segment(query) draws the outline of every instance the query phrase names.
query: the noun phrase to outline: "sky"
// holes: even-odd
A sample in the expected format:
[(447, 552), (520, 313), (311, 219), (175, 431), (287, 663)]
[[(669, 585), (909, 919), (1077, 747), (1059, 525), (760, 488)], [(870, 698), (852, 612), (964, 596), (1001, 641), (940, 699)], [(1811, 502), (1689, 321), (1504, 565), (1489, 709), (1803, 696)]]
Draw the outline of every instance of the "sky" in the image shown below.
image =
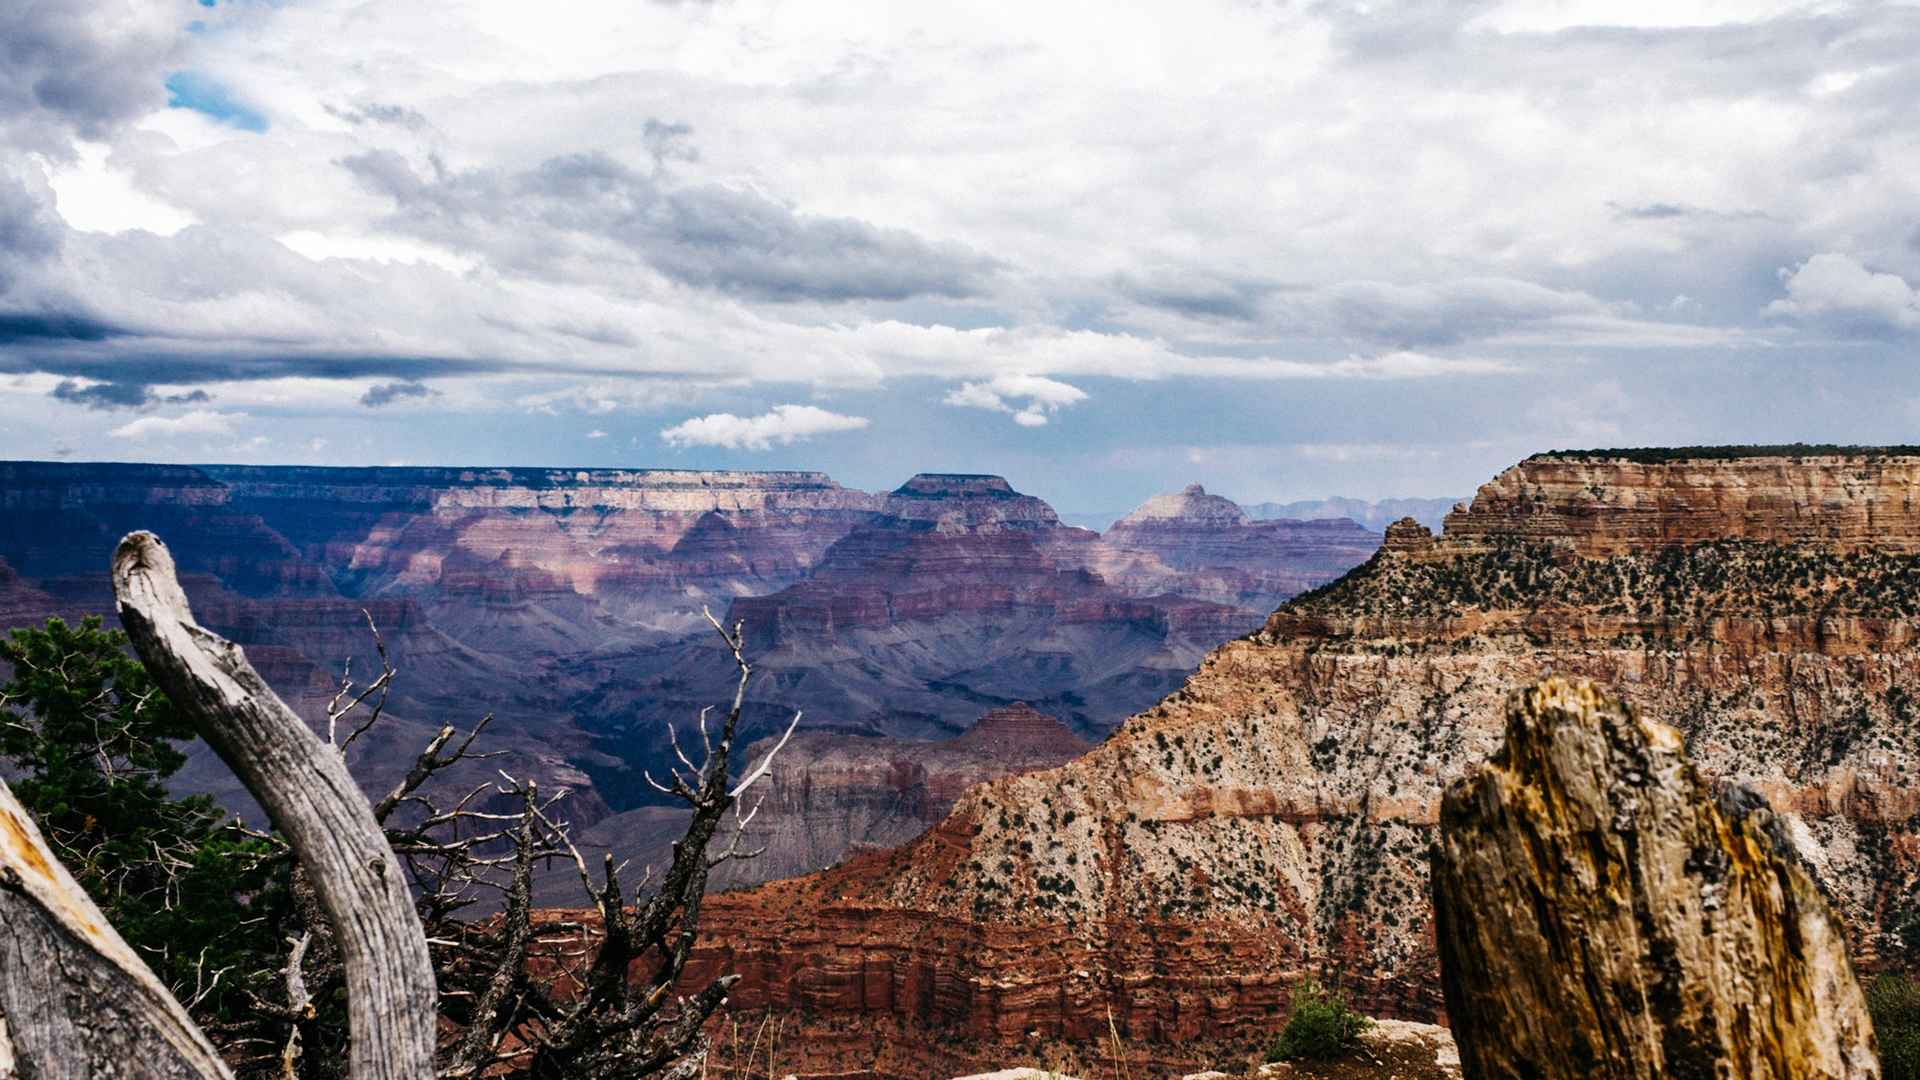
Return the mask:
[(67, 460), (819, 469), (852, 486), (889, 489), (916, 471), (996, 472), (1066, 512), (1114, 511), (1194, 480), (1244, 501), (1462, 494), (1537, 449), (1735, 442), (1920, 443), (1920, 7), (1902, 4), (1604, 0), (1169, 3), (607, 2), (280, 0), (17, 0), (0, 6), (0, 457)]

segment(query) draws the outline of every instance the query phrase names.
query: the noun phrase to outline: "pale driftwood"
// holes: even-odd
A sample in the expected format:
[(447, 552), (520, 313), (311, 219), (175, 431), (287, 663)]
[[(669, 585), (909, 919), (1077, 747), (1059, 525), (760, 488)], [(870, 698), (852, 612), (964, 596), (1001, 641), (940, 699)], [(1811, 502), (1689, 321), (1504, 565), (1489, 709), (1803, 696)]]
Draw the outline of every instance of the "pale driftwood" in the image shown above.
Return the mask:
[(121, 541), (113, 559), (113, 581), (122, 625), (153, 677), (265, 809), (298, 857), (335, 933), (343, 959), (351, 1042), (348, 1067), (354, 1080), (415, 1080), (433, 1075), (437, 992), (427, 944), (403, 873), (363, 794), (349, 775), (340, 754), (317, 737), (258, 676), (239, 647), (196, 625), (165, 545), (149, 532), (134, 532)]
[(1467, 1077), (1646, 1080), (1662, 1077), (1870, 1078), (1880, 1076), (1872, 1028), (1837, 919), (1762, 798), (1737, 788), (1717, 799), (1688, 761), (1678, 732), (1643, 719), (1590, 684), (1550, 679), (1516, 695), (1509, 705), (1506, 743), (1493, 759), (1448, 789), (1432, 858), (1435, 927), (1448, 1013)]
[(89, 1080), (113, 1077), (200, 1080), (231, 1077), (212, 1046), (175, 999), (117, 933), (47, 845), (37, 826), (4, 783), (0, 783), (0, 1076), (58, 1080)]

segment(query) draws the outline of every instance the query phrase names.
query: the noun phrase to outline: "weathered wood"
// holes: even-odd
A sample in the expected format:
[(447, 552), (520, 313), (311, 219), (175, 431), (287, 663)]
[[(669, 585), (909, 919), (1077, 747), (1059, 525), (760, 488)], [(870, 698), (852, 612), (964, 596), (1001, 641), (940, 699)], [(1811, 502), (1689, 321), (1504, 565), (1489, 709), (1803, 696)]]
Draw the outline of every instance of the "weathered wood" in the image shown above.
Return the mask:
[(195, 1080), (231, 1077), (215, 1050), (175, 999), (117, 933), (48, 846), (36, 825), (5, 784), (0, 782), (0, 1077), (28, 1076), (39, 1080), (95, 1080), (114, 1077)]
[(367, 802), (335, 749), (324, 744), (263, 682), (237, 646), (196, 625), (166, 547), (151, 533), (134, 532), (121, 541), (113, 559), (113, 580), (120, 618), (138, 654), (163, 689), (246, 786), (287, 839), (311, 881), (340, 947), (348, 993), (351, 1076), (358, 1080), (412, 1080), (432, 1076), (437, 992), (426, 941), (402, 872)]
[(1642, 719), (1591, 684), (1550, 679), (1515, 695), (1509, 704), (1506, 743), (1493, 759), (1447, 791), (1432, 860), (1435, 925), (1448, 1013), (1467, 1076), (1563, 1078), (1878, 1077), (1879, 1070), (1870, 1021), (1834, 914), (1762, 798), (1739, 789), (1717, 799), (1689, 762), (1677, 731)]

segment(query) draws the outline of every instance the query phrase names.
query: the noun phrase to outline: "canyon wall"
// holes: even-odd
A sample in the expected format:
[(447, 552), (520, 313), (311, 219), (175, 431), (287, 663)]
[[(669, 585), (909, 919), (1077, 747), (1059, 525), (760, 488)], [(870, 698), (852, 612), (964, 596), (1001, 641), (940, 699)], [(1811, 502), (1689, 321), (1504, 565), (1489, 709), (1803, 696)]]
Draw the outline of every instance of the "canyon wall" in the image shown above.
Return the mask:
[[(1209, 647), (1261, 625), (1273, 592), (1318, 585), (1368, 557), (1379, 538), (1351, 524), (1316, 525), (1311, 543), (1275, 529), (1257, 543), (1220, 543), (1213, 522), (1175, 523), (1151, 576), (1109, 580), (1102, 570), (1141, 557), (1062, 523), (1048, 504), (991, 475), (920, 474), (887, 494), (850, 490), (815, 472), (204, 466), (0, 462), (0, 612), (15, 626), (50, 615), (112, 614), (106, 560), (121, 534), (147, 527), (170, 544), (200, 620), (244, 646), (264, 675), (302, 714), (317, 721), (344, 662), (363, 680), (378, 669), (367, 616), (379, 627), (399, 671), (385, 724), (354, 749), (354, 766), (369, 786), (384, 787), (443, 722), (465, 727), (492, 712), (491, 743), (508, 751), (510, 767), (568, 795), (567, 814), (580, 826), (632, 827), (607, 843), (641, 847), (666, 824), (640, 774), (667, 757), (665, 729), (730, 696), (733, 668), (699, 611), (745, 621), (757, 669), (747, 703), (746, 737), (778, 732), (797, 707), (821, 734), (867, 736), (877, 763), (910, 760), (922, 741), (951, 739), (994, 708), (1025, 700), (1085, 736), (1098, 735), (1175, 687)], [(215, 760), (196, 758), (183, 780), (244, 810), (248, 801)], [(826, 865), (859, 839), (851, 823), (840, 840), (807, 849), (811, 865)], [(928, 802), (920, 824), (942, 815), (958, 788)], [(904, 816), (882, 828), (887, 843), (908, 838)], [(1226, 554), (1182, 561), (1181, 545)], [(485, 780), (491, 766), (446, 782)], [(805, 814), (856, 816), (815, 804)], [(1220, 581), (1258, 581), (1253, 593)]]
[(975, 787), (926, 835), (894, 851), (861, 856), (827, 872), (720, 897), (708, 908), (697, 973), (741, 971), (735, 1003), (797, 1019), (814, 1068), (906, 1076), (899, 1047), (931, 1048), (943, 1066), (987, 1065), (1044, 1039), (1098, 1040), (1115, 1024), (1145, 1063), (1198, 1067), (1225, 1046), (1247, 1047), (1279, 1026), (1291, 988), (1309, 973), (1344, 985), (1369, 1012), (1422, 1020), (1442, 1015), (1426, 870), (1442, 789), (1499, 745), (1505, 695), (1548, 674), (1593, 679), (1680, 733), (1704, 773), (1761, 791), (1845, 919), (1855, 962), (1866, 968), (1920, 962), (1920, 840), (1913, 825), (1920, 808), (1920, 556), (1911, 553), (1905, 517), (1920, 459), (1866, 452), (1815, 459), (1694, 453), (1663, 462), (1557, 456), (1528, 459), (1493, 482), (1435, 538), (1411, 521), (1394, 527), (1389, 548), (1336, 583), (1281, 605), (1259, 632), (1216, 647), (1182, 686), (1076, 762)]

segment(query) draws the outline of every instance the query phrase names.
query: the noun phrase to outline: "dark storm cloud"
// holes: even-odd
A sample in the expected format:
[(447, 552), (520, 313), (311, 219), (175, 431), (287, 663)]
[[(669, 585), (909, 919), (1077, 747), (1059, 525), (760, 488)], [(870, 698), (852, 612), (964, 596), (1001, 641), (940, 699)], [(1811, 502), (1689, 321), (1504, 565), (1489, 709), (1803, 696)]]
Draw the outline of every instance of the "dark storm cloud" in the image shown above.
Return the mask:
[(204, 390), (164, 395), (157, 394), (147, 385), (108, 382), (85, 384), (69, 379), (58, 384), (48, 394), (55, 399), (96, 409), (107, 410), (126, 408), (138, 408), (158, 404), (196, 404), (211, 401), (213, 396)]
[(292, 378), (334, 379), (391, 378), (405, 385), (430, 376), (478, 375), (510, 372), (578, 374), (579, 369), (561, 365), (506, 362), (445, 357), (259, 353), (216, 356), (157, 352), (139, 343), (131, 350), (10, 347), (0, 338), (0, 374), (43, 374), (115, 386), (86, 400), (78, 396), (96, 388), (74, 385), (63, 394), (57, 387), (52, 395), (89, 404), (112, 397), (132, 404), (199, 401), (192, 391), (166, 396), (136, 397), (157, 385), (182, 386)]
[(398, 206), (391, 225), (458, 249), (479, 249), (492, 260), (527, 272), (555, 274), (578, 269), (569, 261), (610, 240), (675, 282), (773, 301), (899, 300), (917, 296), (963, 297), (980, 293), (997, 262), (959, 245), (930, 242), (907, 231), (850, 218), (804, 215), (759, 194), (715, 185), (673, 186), (658, 173), (645, 175), (600, 152), (553, 157), (525, 171), (471, 170), (452, 173), (432, 158), (425, 177), (393, 151), (374, 150), (341, 161), (367, 188), (392, 198)]
[[(21, 343), (70, 342), (97, 342), (123, 335), (122, 329), (85, 315), (56, 312), (0, 312), (0, 347)], [(0, 364), (4, 364), (4, 358), (0, 356)]]
[(377, 408), (402, 399), (432, 396), (436, 392), (418, 382), (397, 382), (373, 386), (360, 397), (359, 402), (364, 406)]

